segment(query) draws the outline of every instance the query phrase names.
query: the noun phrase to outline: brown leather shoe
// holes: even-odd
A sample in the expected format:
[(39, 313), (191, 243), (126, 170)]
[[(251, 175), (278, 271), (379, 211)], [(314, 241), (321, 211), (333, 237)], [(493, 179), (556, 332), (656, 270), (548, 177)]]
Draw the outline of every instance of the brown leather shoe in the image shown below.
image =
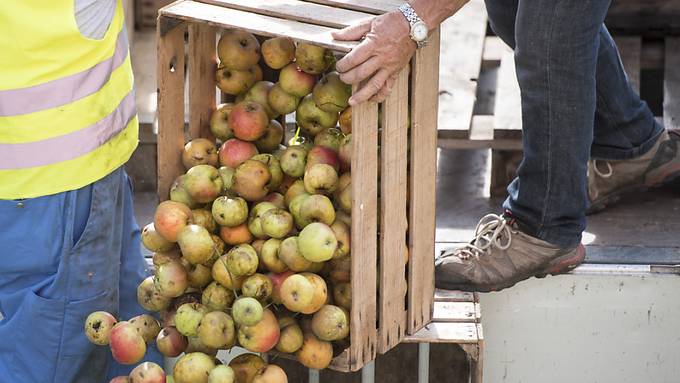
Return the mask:
[(585, 256), (585, 249), (582, 244), (567, 250), (528, 235), (519, 230), (514, 219), (506, 215), (500, 216), (491, 214), (482, 218), (477, 225), (475, 239), (470, 243), (458, 248), (443, 251), (436, 260), (435, 269), (435, 283), (437, 288), (455, 290), (486, 292), (497, 291), (510, 287), (518, 282), (534, 276), (543, 277), (549, 274), (556, 275), (570, 271), (580, 264)]
[(641, 191), (651, 188), (660, 186), (680, 176), (680, 134), (674, 132), (664, 131), (651, 149), (643, 155), (629, 160), (609, 160), (591, 159), (588, 164), (588, 192), (590, 204), (588, 214), (596, 213), (617, 202), (623, 194), (635, 191)]

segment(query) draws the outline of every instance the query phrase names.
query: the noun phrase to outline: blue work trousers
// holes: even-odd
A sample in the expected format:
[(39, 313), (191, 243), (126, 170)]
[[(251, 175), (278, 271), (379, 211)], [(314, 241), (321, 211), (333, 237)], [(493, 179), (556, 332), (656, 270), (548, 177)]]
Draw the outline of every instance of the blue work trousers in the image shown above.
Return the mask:
[[(22, 200), (0, 200), (0, 312), (3, 317), (0, 321), (0, 382), (25, 383), (90, 383), (107, 382), (111, 376), (126, 375), (133, 366), (121, 366), (111, 360), (109, 347), (90, 344), (84, 333), (84, 321), (91, 312), (101, 310), (107, 311), (125, 320), (145, 312), (136, 301), (136, 286), (148, 275), (148, 268), (140, 249), (140, 230), (134, 218), (132, 188), (124, 169), (120, 168), (99, 181), (80, 189), (37, 198)], [(160, 363), (163, 359), (152, 345), (144, 359)]]
[(521, 97), (524, 158), (518, 169), (518, 175), (508, 188), (509, 196), (504, 205), (521, 223), (526, 233), (565, 248), (579, 244), (586, 225), (587, 191), (587, 161), (592, 157), (606, 159), (629, 159), (643, 154), (653, 146), (663, 129), (655, 122), (652, 112), (631, 86), (625, 73), (615, 44), (603, 23), (610, 0), (485, 0), (492, 30), (515, 51), (514, 56)]

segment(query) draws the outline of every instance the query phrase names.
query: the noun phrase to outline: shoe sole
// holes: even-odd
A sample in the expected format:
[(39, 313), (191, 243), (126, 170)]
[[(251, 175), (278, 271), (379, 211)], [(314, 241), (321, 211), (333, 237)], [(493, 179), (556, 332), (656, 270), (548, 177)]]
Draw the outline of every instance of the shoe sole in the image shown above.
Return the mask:
[(666, 171), (648, 181), (647, 179), (643, 185), (637, 185), (621, 189), (617, 192), (595, 202), (587, 209), (586, 214), (590, 215), (598, 213), (615, 204), (620, 201), (620, 200), (623, 195), (635, 192), (644, 192), (654, 188), (659, 187), (680, 177), (680, 164), (675, 164), (666, 169)]
[(449, 290), (457, 290), (471, 292), (482, 292), (484, 293), (500, 291), (504, 289), (512, 287), (519, 282), (526, 280), (532, 277), (543, 278), (549, 275), (554, 276), (570, 272), (584, 261), (586, 252), (585, 248), (582, 244), (577, 247), (575, 254), (568, 254), (554, 259), (544, 268), (518, 277), (502, 284), (490, 285), (469, 285), (451, 284), (444, 282), (436, 283), (437, 288)]

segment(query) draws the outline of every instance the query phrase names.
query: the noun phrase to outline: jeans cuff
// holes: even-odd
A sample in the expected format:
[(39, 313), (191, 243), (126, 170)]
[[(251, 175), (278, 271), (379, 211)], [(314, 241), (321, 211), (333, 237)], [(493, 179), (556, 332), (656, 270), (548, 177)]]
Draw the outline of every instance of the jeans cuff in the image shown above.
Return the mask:
[(591, 157), (606, 160), (625, 160), (635, 158), (645, 154), (652, 148), (657, 141), (660, 135), (664, 132), (664, 128), (654, 120), (654, 131), (650, 138), (638, 146), (630, 149), (621, 149), (603, 146), (593, 145), (591, 149)]

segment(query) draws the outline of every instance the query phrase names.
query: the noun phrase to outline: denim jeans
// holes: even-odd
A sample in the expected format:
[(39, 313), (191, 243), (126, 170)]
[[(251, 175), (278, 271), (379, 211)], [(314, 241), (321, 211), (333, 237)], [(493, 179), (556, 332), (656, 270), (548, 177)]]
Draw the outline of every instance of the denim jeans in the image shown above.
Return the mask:
[[(136, 300), (136, 287), (149, 272), (140, 247), (140, 231), (134, 219), (131, 185), (123, 169), (119, 169), (100, 180), (77, 190), (19, 201), (0, 200), (0, 253), (2, 260), (0, 271), (0, 311), (3, 317), (0, 321), (0, 382), (35, 383), (102, 383), (117, 375), (127, 375), (134, 366), (123, 366), (113, 362), (108, 346), (95, 346), (88, 341), (84, 333), (84, 321), (92, 311), (105, 310), (125, 320), (145, 312)], [(162, 363), (162, 355), (150, 344), (144, 360)]]
[(643, 154), (651, 148), (662, 131), (645, 102), (641, 100), (629, 83), (615, 45), (603, 23), (610, 0), (485, 0), (492, 30), (513, 49), (521, 97), (524, 157), (517, 171), (517, 177), (508, 187), (509, 196), (502, 207), (511, 211), (525, 233), (562, 247), (572, 247), (579, 243), (586, 225), (587, 191), (587, 162), (590, 157), (609, 159), (629, 159)]

